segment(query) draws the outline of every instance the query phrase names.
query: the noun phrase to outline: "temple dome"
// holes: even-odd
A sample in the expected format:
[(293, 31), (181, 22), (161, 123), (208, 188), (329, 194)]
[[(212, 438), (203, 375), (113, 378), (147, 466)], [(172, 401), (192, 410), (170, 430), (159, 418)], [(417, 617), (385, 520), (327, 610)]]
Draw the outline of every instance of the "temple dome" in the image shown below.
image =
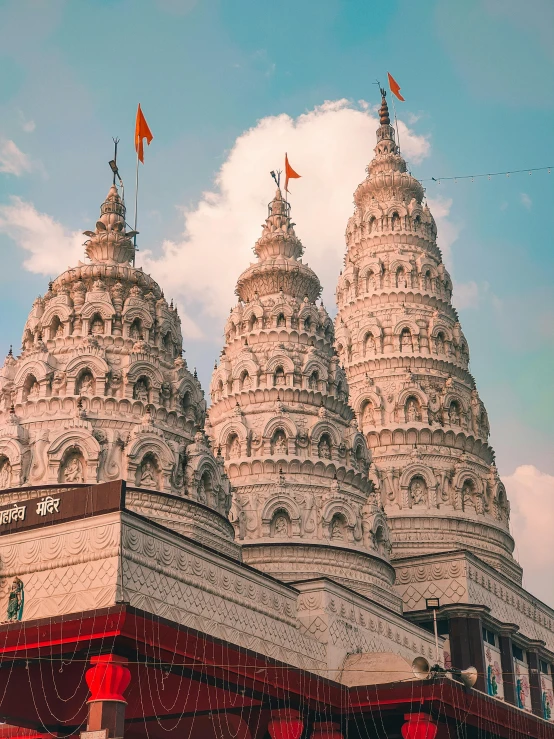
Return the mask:
[(67, 270), (50, 283), (46, 295), (36, 298), (24, 328), (21, 353), (15, 358), (11, 351), (0, 371), (0, 488), (52, 485), (76, 485), (124, 479), (128, 484), (127, 506), (235, 555), (237, 550), (227, 515), (230, 505), (230, 489), (221, 458), (216, 458), (204, 433), (206, 404), (200, 384), (182, 356), (181, 325), (177, 309), (168, 303), (156, 281), (131, 263), (134, 256), (133, 233), (126, 231), (124, 203), (114, 184), (110, 189), (94, 231), (88, 231), (85, 250), (89, 260)]

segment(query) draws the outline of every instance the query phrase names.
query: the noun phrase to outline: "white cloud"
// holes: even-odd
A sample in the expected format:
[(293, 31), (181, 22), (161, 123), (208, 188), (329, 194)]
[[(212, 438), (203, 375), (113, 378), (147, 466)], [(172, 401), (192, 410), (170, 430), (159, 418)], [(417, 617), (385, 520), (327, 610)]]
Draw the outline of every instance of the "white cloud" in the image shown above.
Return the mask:
[(445, 199), (439, 196), (434, 198), (428, 197), (427, 202), (437, 224), (438, 234), (437, 243), (442, 252), (443, 258), (448, 269), (452, 270), (452, 253), (451, 249), (452, 245), (459, 237), (461, 226), (451, 221), (449, 218), (453, 202), (452, 198)]
[(513, 474), (503, 478), (511, 504), (511, 512), (512, 532), (516, 541), (515, 553), (524, 570), (524, 585), (529, 591), (554, 607), (554, 581), (552, 574), (554, 567), (554, 549), (551, 545), (552, 535), (554, 528), (554, 476), (542, 472), (533, 465), (524, 465), (516, 468)]
[(23, 131), (29, 133), (31, 133), (35, 131), (36, 127), (36, 123), (32, 120), (28, 120), (23, 122), (22, 127)]
[(29, 271), (54, 277), (69, 266), (77, 264), (78, 260), (83, 258), (83, 235), (78, 232), (68, 232), (63, 226), (48, 215), (38, 212), (33, 205), (13, 196), (8, 205), (0, 205), (0, 231), (11, 237), (28, 255), (23, 264)]
[(21, 175), (32, 170), (32, 163), (28, 156), (18, 148), (16, 144), (11, 140), (0, 137), (0, 172), (17, 176)]
[[(344, 252), (344, 233), (347, 221), (353, 211), (352, 194), (365, 175), (364, 168), (373, 156), (377, 119), (363, 106), (355, 106), (346, 100), (329, 101), (294, 119), (285, 114), (264, 118), (238, 138), (216, 177), (214, 190), (204, 193), (197, 206), (184, 212), (184, 232), (180, 242), (164, 241), (161, 256), (141, 251), (140, 262), (164, 287), (166, 293), (176, 297), (183, 313), (190, 315), (204, 314), (203, 325), (212, 321), (208, 334), (221, 336), (222, 321), (235, 301), (233, 291), (237, 278), (253, 259), (252, 248), (260, 232), (274, 189), (268, 174), (271, 170), (283, 165), (284, 151), (288, 152), (291, 164), (303, 178), (292, 182), (290, 199), (297, 233), (306, 247), (305, 259), (317, 273), (325, 287), (324, 300), (329, 307), (334, 306), (334, 291)], [(399, 122), (403, 153), (413, 162), (419, 161), (429, 153), (429, 141)]]
[(453, 293), (453, 301), (457, 309), (477, 308), (479, 301), (479, 287), (475, 281), (470, 281), (466, 283), (455, 283)]
[(528, 194), (524, 192), (520, 193), (520, 200), (523, 206), (528, 210), (530, 210), (532, 206), (532, 200)]

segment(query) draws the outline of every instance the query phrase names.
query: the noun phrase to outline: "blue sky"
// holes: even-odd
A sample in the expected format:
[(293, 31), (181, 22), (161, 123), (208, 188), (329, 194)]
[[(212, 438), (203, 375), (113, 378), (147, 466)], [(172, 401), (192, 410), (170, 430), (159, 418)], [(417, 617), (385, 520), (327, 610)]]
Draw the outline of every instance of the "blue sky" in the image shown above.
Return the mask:
[[(389, 69), (400, 83), (407, 102), (397, 109), (406, 126), (406, 149), (414, 175), (424, 178), (553, 165), (554, 51), (549, 35), (554, 25), (554, 7), (549, 0), (445, 0), (370, 2), (366, 0), (284, 0), (279, 4), (247, 0), (0, 0), (0, 246), (2, 257), (0, 304), (0, 353), (19, 346), (24, 321), (35, 296), (45, 292), (48, 276), (61, 268), (59, 250), (77, 243), (77, 233), (93, 225), (108, 187), (113, 135), (121, 137), (119, 161), (130, 202), (134, 174), (133, 123), (139, 100), (155, 137), (141, 170), (140, 245), (155, 277), (173, 274), (176, 300), (195, 318), (185, 342), (189, 364), (197, 367), (207, 393), (212, 364), (221, 346), (223, 311), (188, 292), (211, 232), (198, 212), (205, 190), (215, 194), (215, 208), (226, 207), (227, 228), (217, 247), (231, 254), (232, 281), (249, 261), (235, 244), (239, 235), (247, 254), (258, 233), (272, 189), (265, 157), (279, 167), (285, 147), (304, 179), (296, 182), (298, 231), (324, 282), (326, 304), (331, 311), (336, 271), (325, 271), (323, 238), (312, 208), (318, 197), (328, 210), (337, 201), (337, 235), (332, 267), (343, 249), (342, 235), (355, 185), (362, 179), (375, 139), (358, 125), (378, 101), (374, 79), (384, 80)], [(518, 467), (534, 465), (537, 486), (547, 491), (553, 525), (554, 461), (554, 254), (550, 214), (554, 195), (554, 171), (471, 182), (426, 184), (428, 197), (444, 215), (438, 219), (446, 260), (459, 290), (454, 296), (471, 349), (471, 368), (488, 409), (499, 468), (518, 496)], [(340, 168), (342, 152), (349, 136), (354, 144), (355, 173)], [(236, 212), (251, 213), (252, 239), (244, 242)], [(222, 304), (232, 306), (232, 291), (221, 283)], [(337, 110), (321, 109), (325, 101), (342, 101)], [(306, 138), (320, 146), (308, 156)], [(260, 158), (248, 148), (257, 144), (265, 150)]]

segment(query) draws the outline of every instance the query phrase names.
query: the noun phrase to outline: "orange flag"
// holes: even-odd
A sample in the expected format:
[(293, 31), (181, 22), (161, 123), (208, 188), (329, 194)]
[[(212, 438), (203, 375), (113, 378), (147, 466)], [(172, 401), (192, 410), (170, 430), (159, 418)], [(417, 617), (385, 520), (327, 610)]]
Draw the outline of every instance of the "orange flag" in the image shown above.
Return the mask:
[(396, 81), (389, 72), (388, 75), (389, 86), (392, 94), (394, 94), (399, 100), (404, 102), (405, 100), (400, 93), (400, 87)]
[(139, 103), (137, 110), (135, 132), (135, 146), (140, 162), (144, 163), (144, 141), (145, 137), (148, 145), (152, 142), (153, 136), (150, 130)]
[(290, 166), (288, 159), (287, 152), (285, 155), (285, 191), (288, 192), (288, 182), (290, 178), (298, 178), (302, 177)]

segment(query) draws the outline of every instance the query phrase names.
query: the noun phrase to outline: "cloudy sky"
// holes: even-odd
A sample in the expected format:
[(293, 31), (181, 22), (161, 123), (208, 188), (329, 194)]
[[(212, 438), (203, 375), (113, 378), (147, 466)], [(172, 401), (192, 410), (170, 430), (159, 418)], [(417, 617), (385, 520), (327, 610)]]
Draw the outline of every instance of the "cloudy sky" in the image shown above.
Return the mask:
[(554, 548), (550, 545), (554, 523), (554, 253), (551, 216), (554, 193), (554, 171), (437, 184), (429, 178), (553, 166), (554, 50), (549, 36), (554, 25), (554, 7), (549, 0), (443, 0), (371, 2), (360, 0), (282, 0), (281, 4), (245, 0), (0, 0), (0, 353), (19, 345), (24, 322), (34, 296), (45, 292), (47, 280), (82, 256), (82, 231), (92, 226), (109, 185), (113, 135), (121, 137), (119, 164), (132, 202), (134, 173), (133, 123), (139, 100), (155, 137), (141, 170), (139, 264), (155, 276), (180, 306), (189, 365), (197, 367), (205, 388), (221, 346), (223, 321), (232, 304), (235, 278), (248, 263), (273, 189), (268, 170), (281, 166), (285, 149), (302, 178), (292, 184), (293, 215), (309, 261), (323, 279), (325, 304), (333, 311), (335, 284), (344, 249), (344, 226), (352, 210), (352, 194), (373, 152), (378, 97), (374, 80), (384, 81), (388, 69), (400, 82), (406, 103), (398, 105), (401, 145), (414, 175), (424, 180), (428, 198), (439, 225), (439, 241), (455, 284), (454, 300), (470, 343), (472, 371), (489, 412), (498, 464), (511, 496), (518, 557), (526, 569), (525, 585), (554, 606)]

